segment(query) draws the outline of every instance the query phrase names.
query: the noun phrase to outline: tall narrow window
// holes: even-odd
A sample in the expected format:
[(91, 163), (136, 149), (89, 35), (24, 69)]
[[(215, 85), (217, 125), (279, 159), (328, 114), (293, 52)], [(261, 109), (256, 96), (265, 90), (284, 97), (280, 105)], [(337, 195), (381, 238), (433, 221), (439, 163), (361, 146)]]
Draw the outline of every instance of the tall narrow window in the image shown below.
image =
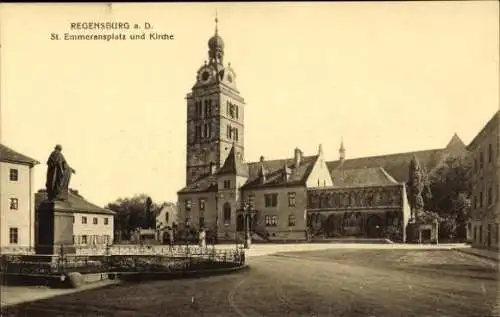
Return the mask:
[(18, 170), (16, 169), (10, 169), (9, 177), (10, 181), (18, 181)]
[(99, 218), (95, 217), (93, 219), (93, 224), (96, 225), (98, 224), (98, 219)]
[(288, 206), (291, 207), (295, 207), (296, 201), (296, 193), (294, 192), (289, 192), (288, 195)]
[(488, 203), (488, 206), (492, 204), (493, 202), (492, 192), (492, 188), (489, 188), (488, 191), (488, 195), (487, 199)]
[(18, 210), (19, 206), (19, 202), (18, 198), (10, 198), (10, 209), (13, 210)]
[(18, 228), (10, 228), (9, 231), (9, 243), (12, 244), (18, 244)]
[(482, 169), (484, 164), (484, 155), (482, 151), (480, 152), (479, 161), (479, 169)]
[(82, 224), (87, 224), (87, 217), (83, 216), (82, 217)]
[(191, 199), (186, 199), (185, 202), (185, 208), (186, 212), (192, 211), (191, 210)]
[(201, 198), (199, 200), (199, 209), (200, 211), (204, 211), (205, 209), (205, 199)]
[(236, 119), (239, 119), (239, 107), (237, 106), (235, 106), (235, 113)]
[(479, 208), (482, 208), (483, 206), (483, 192), (480, 192), (479, 197)]
[(223, 220), (225, 225), (229, 225), (231, 221), (231, 207), (229, 203), (227, 202), (226, 202), (223, 207)]
[(492, 162), (492, 158), (493, 154), (492, 144), (489, 144), (488, 149), (488, 163), (491, 163)]
[(265, 225), (267, 226), (271, 226), (271, 216), (267, 215), (265, 217)]
[(233, 133), (234, 131), (234, 140), (237, 141), (238, 141), (238, 129), (236, 128), (235, 127)]
[(272, 216), (271, 219), (271, 226), (277, 226), (278, 224), (278, 216)]

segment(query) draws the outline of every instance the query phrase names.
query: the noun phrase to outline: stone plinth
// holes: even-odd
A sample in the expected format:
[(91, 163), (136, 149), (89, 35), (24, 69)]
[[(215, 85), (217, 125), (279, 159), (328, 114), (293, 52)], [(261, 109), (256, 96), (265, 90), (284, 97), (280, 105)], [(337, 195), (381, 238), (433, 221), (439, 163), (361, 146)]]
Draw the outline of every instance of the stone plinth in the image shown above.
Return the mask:
[(65, 254), (75, 254), (76, 250), (73, 243), (73, 214), (75, 211), (69, 202), (65, 201), (52, 201), (44, 200), (38, 207), (36, 211), (37, 229), (37, 236), (35, 248), (37, 254), (60, 254), (61, 250)]
[(421, 223), (417, 222), (409, 223), (407, 227), (407, 242), (412, 243), (429, 243), (436, 244), (438, 243), (439, 225), (437, 221), (427, 224), (425, 223)]

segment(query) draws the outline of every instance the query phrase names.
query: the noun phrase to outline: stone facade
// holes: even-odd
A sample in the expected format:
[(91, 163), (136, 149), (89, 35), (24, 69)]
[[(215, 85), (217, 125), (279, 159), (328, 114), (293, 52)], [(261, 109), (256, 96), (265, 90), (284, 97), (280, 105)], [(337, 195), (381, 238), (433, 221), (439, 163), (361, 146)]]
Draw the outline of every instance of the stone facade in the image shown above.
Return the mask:
[[(339, 160), (326, 161), (321, 145), (316, 154), (306, 156), (297, 147), (289, 159), (271, 160), (263, 158), (256, 162), (244, 162), (244, 100), (236, 89), (234, 69), (222, 63), (224, 55), (224, 43), (217, 31), (209, 41), (209, 62), (199, 68), (195, 84), (188, 96), (186, 186), (178, 192), (180, 225), (215, 232), (220, 239), (240, 239), (239, 233), (248, 225), (253, 239), (274, 240), (304, 240), (312, 235), (318, 237), (345, 236), (378, 237), (393, 229), (391, 236), (404, 242), (410, 213), (406, 193), (406, 186), (410, 161), (416, 157), (427, 171), (431, 171), (449, 155), (465, 155), (465, 146), (456, 133), (445, 148), (362, 158), (346, 159), (346, 150), (342, 141), (339, 151)], [(199, 207), (200, 198), (204, 201), (202, 211)], [(321, 197), (327, 195), (326, 205)]]
[(40, 163), (1, 144), (0, 145), (0, 247), (2, 250), (31, 247), (34, 247), (35, 237), (35, 230), (34, 226), (35, 212), (33, 185), (34, 177), (34, 167)]
[(500, 112), (497, 112), (473, 140), (468, 147), (470, 153), (469, 157), (472, 164), (470, 179), (472, 183), (472, 206), (471, 219), (468, 225), (468, 237), (473, 246), (500, 249), (500, 144), (500, 131), (499, 127), (500, 123)]

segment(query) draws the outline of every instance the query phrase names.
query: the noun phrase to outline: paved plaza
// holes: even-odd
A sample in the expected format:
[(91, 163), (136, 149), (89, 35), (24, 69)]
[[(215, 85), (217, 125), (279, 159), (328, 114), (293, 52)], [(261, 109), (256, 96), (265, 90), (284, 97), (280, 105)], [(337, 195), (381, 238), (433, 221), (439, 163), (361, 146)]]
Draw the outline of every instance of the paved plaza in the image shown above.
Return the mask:
[(65, 294), (26, 304), (11, 313), (26, 316), (255, 316), (351, 316), (355, 317), (372, 316), (390, 317), (395, 316), (498, 316), (498, 262), (453, 250), (454, 245), (436, 247), (408, 246), (392, 247), (388, 246), (332, 245), (256, 245), (248, 253), (249, 271), (228, 275), (203, 278), (152, 282), (136, 284), (116, 284), (69, 294)]

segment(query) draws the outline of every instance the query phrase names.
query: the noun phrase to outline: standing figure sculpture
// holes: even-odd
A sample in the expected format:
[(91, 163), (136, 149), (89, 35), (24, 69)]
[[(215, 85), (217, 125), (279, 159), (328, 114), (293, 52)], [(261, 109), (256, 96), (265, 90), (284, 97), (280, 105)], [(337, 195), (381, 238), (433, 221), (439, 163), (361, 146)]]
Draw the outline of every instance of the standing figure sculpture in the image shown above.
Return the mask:
[(50, 155), (47, 162), (47, 174), (46, 187), (48, 198), (48, 200), (68, 200), (69, 185), (72, 174), (76, 171), (68, 165), (62, 153), (62, 145), (56, 145), (55, 148)]

